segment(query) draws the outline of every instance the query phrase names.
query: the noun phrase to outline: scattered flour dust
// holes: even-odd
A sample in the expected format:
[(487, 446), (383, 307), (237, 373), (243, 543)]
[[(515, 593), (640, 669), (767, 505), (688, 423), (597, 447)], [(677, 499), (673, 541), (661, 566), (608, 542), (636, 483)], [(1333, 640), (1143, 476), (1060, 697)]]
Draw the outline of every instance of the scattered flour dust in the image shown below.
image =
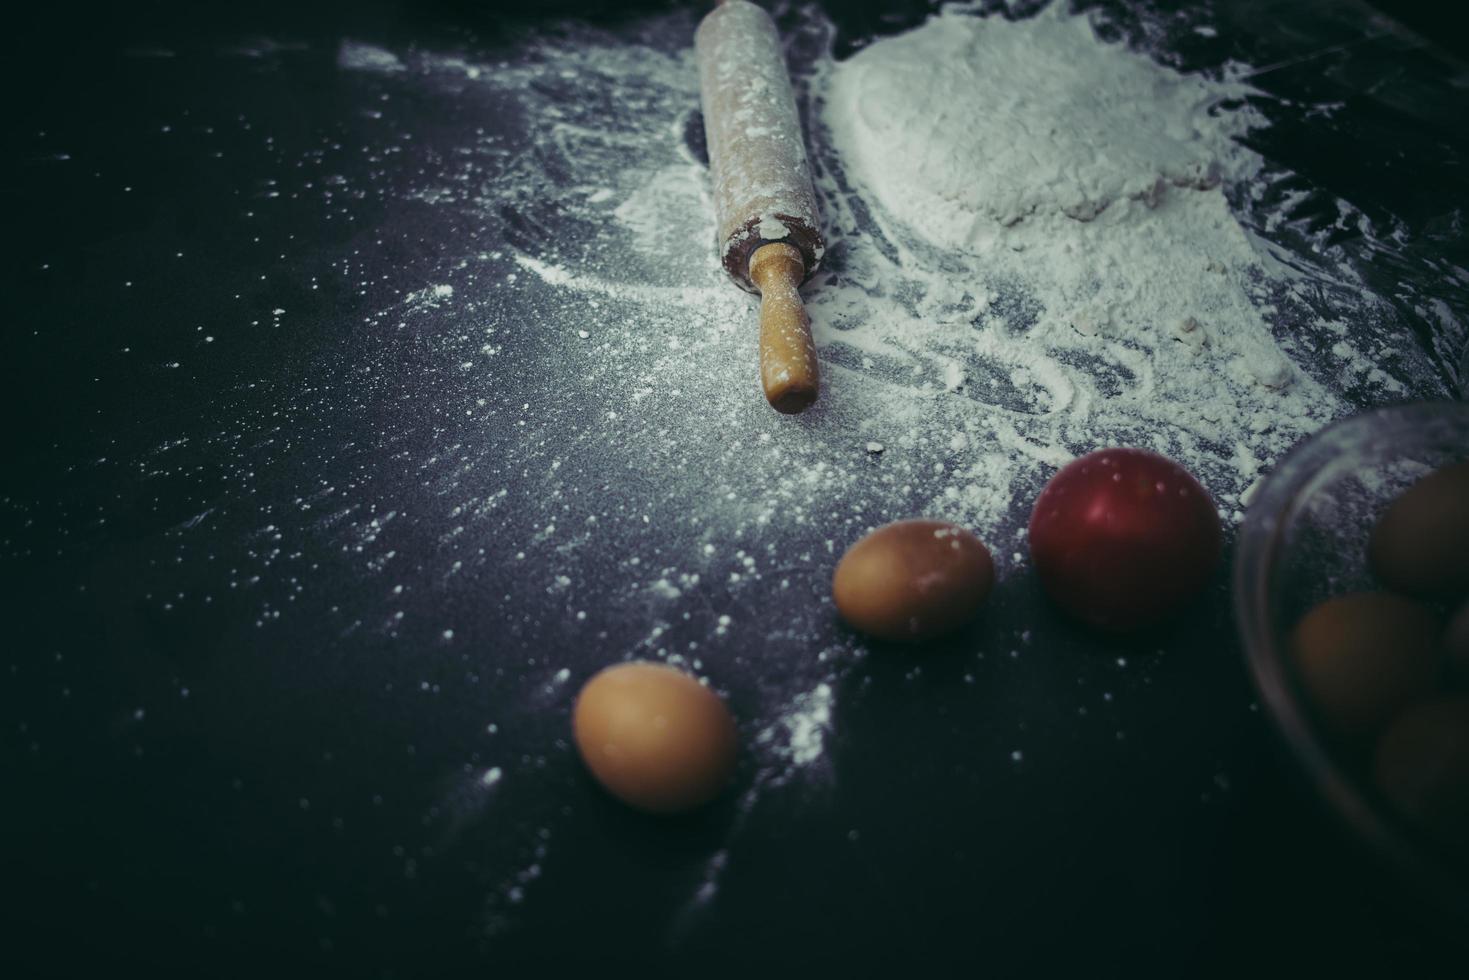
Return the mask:
[[(1243, 65), (1205, 74), (1182, 75), (1127, 45), (1099, 40), (1091, 21), (1055, 4), (1034, 17), (1014, 21), (952, 6), (906, 34), (879, 40), (843, 62), (826, 56), (797, 81), (829, 248), (826, 265), (805, 291), (823, 362), (825, 391), (795, 457), (782, 453), (793, 427), (772, 422), (753, 439), (754, 456), (727, 433), (751, 424), (743, 409), (758, 399), (749, 351), (726, 360), (728, 332), (754, 320), (753, 303), (714, 268), (708, 173), (682, 146), (683, 117), (646, 139), (664, 150), (615, 167), (579, 124), (557, 122), (554, 137), (581, 149), (564, 157), (567, 196), (620, 235), (615, 268), (522, 247), (511, 255), (520, 268), (592, 305), (612, 299), (688, 327), (628, 389), (636, 403), (664, 368), (701, 388), (701, 410), (679, 419), (680, 439), (723, 446), (760, 481), (758, 495), (726, 493), (699, 520), (728, 538), (768, 525), (776, 514), (827, 525), (832, 518), (806, 501), (824, 497), (886, 521), (919, 513), (967, 524), (997, 545), (1021, 535), (1029, 502), (1055, 468), (1096, 447), (1122, 444), (1148, 447), (1176, 458), (1213, 489), (1225, 518), (1240, 519), (1244, 499), (1280, 454), (1347, 408), (1336, 393), (1296, 366), (1271, 335), (1291, 273), (1236, 220), (1225, 192), (1258, 180), (1263, 161), (1237, 139), (1265, 121), (1248, 103)], [(798, 770), (821, 760), (832, 717), (836, 658), (766, 693), (772, 707), (757, 736), (774, 761)], [(687, 57), (647, 61), (674, 106), (697, 99), (697, 73)], [(641, 592), (672, 607), (689, 600), (662, 568)], [(798, 29), (830, 47), (831, 25), (815, 16)], [(661, 656), (676, 656), (660, 632), (648, 646)], [(644, 257), (643, 275), (623, 275), (634, 256)], [(648, 437), (669, 437), (663, 422)]]
[[(1190, 468), (1234, 520), (1278, 456), (1367, 393), (1381, 399), (1423, 387), (1388, 360), (1374, 368), (1356, 351), (1386, 347), (1393, 324), (1355, 315), (1377, 301), (1318, 253), (1284, 255), (1240, 222), (1278, 176), (1238, 139), (1262, 124), (1239, 66), (1184, 76), (1127, 45), (1099, 40), (1091, 20), (1055, 6), (1019, 21), (951, 5), (912, 32), (879, 40), (842, 62), (830, 55), (836, 30), (815, 8), (781, 18), (792, 61), (828, 249), (820, 273), (804, 288), (823, 368), (823, 398), (799, 419), (776, 416), (758, 394), (755, 299), (732, 285), (717, 264), (708, 172), (690, 147), (699, 97), (691, 11), (659, 15), (646, 36), (616, 40), (572, 25), (502, 63), (344, 43), (338, 64), (383, 85), (417, 83), (488, 112), (513, 103), (531, 151), (510, 153), (494, 134), (465, 148), (463, 165), (425, 167), (409, 197), (490, 231), (500, 250), (464, 256), (369, 325), (398, 328), (422, 310), (459, 327), (433, 330), (465, 387), (463, 428), (446, 421), (443, 451), (426, 463), (419, 520), (455, 522), (442, 553), (448, 576), (510, 554), (566, 603), (576, 628), (643, 637), (597, 657), (650, 657), (690, 666), (741, 707), (760, 770), (739, 809), (747, 814), (762, 792), (825, 773), (859, 641), (836, 629), (822, 581), (845, 546), (875, 524), (921, 514), (970, 526), (992, 546), (1001, 575), (1022, 564), (1028, 506), (1057, 466), (1107, 444), (1151, 447)], [(550, 700), (571, 698), (574, 684), (540, 665), (521, 671), (531, 728)], [(509, 765), (465, 774), (474, 806), (534, 784)], [(547, 845), (538, 835), (488, 911), (493, 919), (525, 897)], [(555, 390), (554, 402), (509, 395), (527, 364), (510, 358), (551, 337), (556, 356), (535, 361), (536, 389)], [(426, 467), (469, 455), (495, 412), (525, 433), (451, 471)], [(1300, 324), (1340, 324), (1340, 349), (1290, 346)], [(695, 885), (701, 902), (714, 893), (743, 818)], [(368, 547), (400, 507), (357, 527)], [(524, 295), (524, 300), (507, 322), (494, 302), (499, 293)], [(752, 611), (780, 607), (780, 623)]]
[(808, 692), (797, 695), (776, 722), (761, 731), (756, 742), (763, 746), (770, 746), (777, 757), (795, 766), (806, 767), (823, 757), (826, 737), (831, 725), (835, 695), (832, 686), (826, 682), (821, 682)]

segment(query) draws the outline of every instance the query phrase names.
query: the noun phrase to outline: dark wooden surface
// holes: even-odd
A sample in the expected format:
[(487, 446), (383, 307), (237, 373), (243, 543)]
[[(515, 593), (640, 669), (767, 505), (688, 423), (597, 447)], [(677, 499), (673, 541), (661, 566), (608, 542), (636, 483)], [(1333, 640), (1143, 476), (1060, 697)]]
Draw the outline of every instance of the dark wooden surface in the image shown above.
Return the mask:
[[(1160, 976), (1400, 972), (1467, 955), (1348, 845), (1296, 783), (1254, 701), (1232, 630), (1224, 571), (1193, 616), (1163, 635), (1105, 644), (1058, 621), (1025, 576), (1003, 583), (986, 623), (920, 661), (879, 649), (843, 678), (828, 780), (769, 793), (747, 817), (732, 800), (685, 821), (648, 821), (607, 802), (583, 775), (567, 745), (568, 698), (527, 705), (524, 686), (549, 666), (567, 665), (577, 682), (646, 631), (646, 623), (610, 614), (595, 644), (505, 555), (447, 586), (427, 559), (447, 529), (418, 468), (424, 448), (446, 444), (444, 405), (457, 399), (425, 341), (376, 345), (361, 316), (456, 256), (486, 247), (482, 228), (405, 213), (375, 199), (352, 203), (350, 221), (326, 208), (252, 203), (263, 178), (325, 141), (349, 143), (362, 92), (340, 81), (331, 58), (341, 37), (497, 51), (516, 23), (467, 3), (271, 5), (132, 5), (97, 14), (33, 7), (18, 20), (3, 129), (5, 445), (0, 481), (0, 560), (7, 639), (0, 657), (1, 844), (7, 976), (153, 975), (560, 976), (569, 966), (646, 967), (652, 974), (905, 975), (919, 969), (980, 975)], [(1444, 269), (1465, 266), (1464, 70), (1405, 34), (1375, 31), (1363, 6), (1250, 2), (1217, 12), (1218, 39), (1177, 38), (1180, 61), (1228, 54), (1279, 68), (1258, 83), (1302, 102), (1343, 101), (1328, 125), (1304, 110), (1254, 137), (1262, 152), (1406, 236), (1397, 254), (1361, 253), (1362, 274), (1388, 295), (1413, 282), (1467, 311)], [(405, 595), (361, 580), (358, 554), (298, 516), (300, 498), (327, 484), (404, 515), (389, 533)], [(400, 120), (415, 144), (398, 162), (333, 151), (336, 170), (387, 181), (453, 143), (467, 119), (427, 102)], [(926, 4), (857, 5), (839, 11), (843, 46), (919, 21)], [(519, 463), (507, 413), (464, 451), (513, 489)], [(206, 52), (256, 37), (300, 40), (303, 50), (258, 73)], [(813, 622), (811, 587), (759, 597), (762, 622)], [(497, 759), (515, 772), (492, 807), (465, 796), (466, 775)], [(1008, 644), (1021, 627), (1033, 631), (1023, 668), (968, 657), (975, 646)], [(714, 902), (688, 917), (688, 899), (721, 849), (729, 853)], [(590, 15), (613, 33), (655, 5), (601, 4)], [(1433, 326), (1404, 309), (1404, 340), (1433, 357)], [(508, 406), (536, 400), (532, 382), (509, 380), (489, 397)], [(1441, 395), (1456, 383), (1450, 360), (1439, 356), (1421, 395)], [(205, 351), (196, 326), (226, 320), (255, 328), (226, 331)], [(1020, 771), (996, 749), (1021, 730), (1027, 759)], [(593, 446), (571, 463), (590, 481), (607, 466)], [(607, 494), (656, 500), (658, 489), (612, 480)], [(511, 506), (500, 533), (519, 541), (533, 531)], [(549, 355), (530, 342), (510, 355), (541, 365)], [(273, 329), (271, 309), (290, 308), (289, 329)], [(510, 879), (536, 868), (513, 903)], [(756, 696), (735, 684), (736, 712)], [(711, 591), (711, 615), (732, 599)]]

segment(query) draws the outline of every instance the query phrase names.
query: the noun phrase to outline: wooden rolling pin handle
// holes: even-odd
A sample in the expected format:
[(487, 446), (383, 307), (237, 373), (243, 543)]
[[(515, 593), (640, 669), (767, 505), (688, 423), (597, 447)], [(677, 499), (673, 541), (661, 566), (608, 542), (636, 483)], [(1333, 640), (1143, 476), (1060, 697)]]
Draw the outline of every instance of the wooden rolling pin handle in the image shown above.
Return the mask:
[(786, 243), (768, 243), (758, 248), (750, 258), (749, 275), (761, 293), (760, 332), (760, 364), (762, 385), (768, 402), (779, 412), (792, 415), (801, 412), (816, 400), (819, 390), (819, 371), (815, 345), (810, 332), (810, 320), (797, 290), (807, 271), (800, 249)]

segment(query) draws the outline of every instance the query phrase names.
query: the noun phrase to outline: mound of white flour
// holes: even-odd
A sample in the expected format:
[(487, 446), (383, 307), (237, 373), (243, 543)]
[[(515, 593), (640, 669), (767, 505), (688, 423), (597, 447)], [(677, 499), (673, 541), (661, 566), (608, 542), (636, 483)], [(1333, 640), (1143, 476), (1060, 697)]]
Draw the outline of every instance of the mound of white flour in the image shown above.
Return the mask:
[(1009, 226), (1031, 215), (1058, 213), (1086, 221), (1125, 197), (1156, 202), (1169, 185), (1212, 186), (1222, 177), (1240, 177), (1254, 167), (1250, 154), (1234, 151), (1229, 139), (1245, 131), (1251, 120), (1246, 113), (1208, 111), (1219, 102), (1246, 94), (1244, 86), (1182, 75), (1152, 60), (1097, 41), (1087, 18), (1067, 16), (1059, 4), (1024, 22), (975, 17), (949, 9), (908, 34), (883, 40), (853, 57), (832, 78), (829, 121), (851, 167), (864, 175), (883, 206), (938, 244), (961, 248), (990, 221)]
[(951, 7), (911, 32), (882, 40), (827, 69), (821, 115), (833, 151), (824, 204), (846, 252), (845, 265), (810, 295), (818, 340), (830, 350), (851, 347), (875, 367), (934, 376), (957, 409), (913, 418), (906, 395), (878, 400), (874, 437), (953, 425), (972, 465), (959, 464), (941, 499), (962, 519), (991, 521), (1044, 471), (1099, 445), (1136, 444), (1164, 452), (1202, 476), (1230, 510), (1279, 454), (1342, 409), (1337, 397), (1291, 363), (1272, 330), (1291, 277), (1243, 228), (1232, 213), (1224, 188), (1250, 185), (1263, 163), (1235, 138), (1265, 121), (1246, 101), (1241, 69), (1183, 76), (1141, 52), (1098, 38), (1092, 22), (1055, 4), (1034, 18), (1014, 21)]

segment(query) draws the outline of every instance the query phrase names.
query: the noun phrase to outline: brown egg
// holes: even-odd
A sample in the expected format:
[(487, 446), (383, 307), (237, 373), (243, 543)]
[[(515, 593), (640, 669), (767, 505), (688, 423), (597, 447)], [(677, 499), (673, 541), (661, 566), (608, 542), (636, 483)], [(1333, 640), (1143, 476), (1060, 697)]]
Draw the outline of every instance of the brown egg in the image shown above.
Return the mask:
[(1394, 590), (1421, 597), (1454, 598), (1469, 596), (1469, 461), (1444, 467), (1415, 483), (1389, 506), (1370, 535), (1368, 554), (1371, 570), (1383, 584)]
[(1329, 733), (1348, 740), (1375, 735), (1390, 719), (1410, 703), (1428, 693), (1437, 681), (1440, 667), (1439, 621), (1430, 609), (1412, 600), (1386, 593), (1372, 592), (1335, 597), (1315, 607), (1296, 625), (1290, 640), (1291, 653), (1301, 682)]
[(837, 565), (833, 579), (833, 597), (839, 613), (851, 626), (883, 640), (918, 642), (951, 632), (972, 619), (990, 592), (995, 578), (993, 562), (987, 548), (970, 532), (951, 524), (929, 520), (908, 520), (889, 524), (874, 530), (849, 548)]
[(1446, 630), (1444, 642), (1446, 654), (1447, 671), (1451, 682), (1463, 688), (1469, 689), (1469, 601), (1465, 601), (1452, 617)]
[(1378, 788), (1400, 811), (1450, 843), (1469, 848), (1469, 696), (1459, 695), (1440, 698), (1414, 706), (1391, 724), (1378, 745), (1373, 762), (1373, 775)]
[(596, 779), (615, 796), (634, 807), (654, 813), (673, 813), (693, 809), (713, 799), (728, 783), (736, 758), (736, 725), (721, 697), (686, 673), (664, 665), (648, 662), (631, 662), (608, 667), (589, 680), (579, 694), (573, 714), (574, 739), (582, 759)]

